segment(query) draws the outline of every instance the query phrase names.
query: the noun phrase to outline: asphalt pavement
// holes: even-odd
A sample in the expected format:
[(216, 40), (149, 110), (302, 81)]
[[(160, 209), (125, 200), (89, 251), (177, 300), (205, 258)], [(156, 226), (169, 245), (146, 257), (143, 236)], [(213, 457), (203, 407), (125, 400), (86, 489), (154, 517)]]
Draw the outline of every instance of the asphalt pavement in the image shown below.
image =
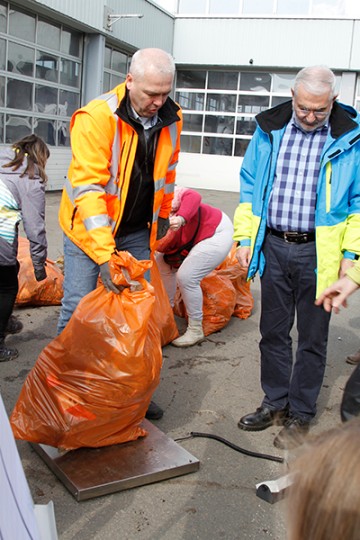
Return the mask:
[[(259, 281), (257, 277), (251, 286), (255, 302), (252, 314), (246, 321), (232, 317), (227, 326), (219, 332), (211, 335), (201, 344), (185, 349), (179, 349), (169, 345), (164, 348), (161, 381), (153, 399), (164, 409), (164, 417), (155, 424), (161, 431), (174, 440), (186, 437), (192, 431), (215, 434), (244, 449), (285, 458), (284, 464), (243, 454), (215, 440), (206, 438), (188, 438), (177, 443), (201, 461), (197, 472), (81, 502), (75, 499), (27, 442), (18, 440), (18, 448), (34, 502), (38, 504), (54, 503), (59, 540), (187, 540), (206, 539), (245, 540), (286, 539), (285, 499), (272, 505), (256, 496), (255, 485), (261, 481), (276, 479), (287, 472), (286, 462), (292, 459), (300, 449), (288, 453), (273, 447), (273, 439), (280, 428), (275, 427), (256, 433), (245, 432), (236, 427), (240, 416), (256, 409), (261, 402), (262, 394), (259, 382)], [(358, 330), (360, 326), (359, 295), (351, 297), (348, 308), (332, 318), (326, 375), (318, 403), (318, 413), (311, 432), (317, 433), (340, 423), (339, 409), (344, 386), (353, 369), (344, 358), (359, 348)], [(16, 313), (24, 324), (23, 333), (8, 337), (7, 344), (16, 346), (20, 353), (15, 361), (0, 364), (1, 393), (8, 413), (12, 411), (23, 383), (42, 349), (55, 337), (59, 306), (45, 307), (26, 307), (17, 309)], [(62, 236), (57, 220), (60, 192), (48, 192), (47, 197), (47, 230), (49, 245), (49, 258), (56, 261), (62, 254)], [(204, 201), (220, 208), (232, 218), (238, 199), (238, 193), (200, 190)], [(185, 321), (178, 320), (181, 330)]]

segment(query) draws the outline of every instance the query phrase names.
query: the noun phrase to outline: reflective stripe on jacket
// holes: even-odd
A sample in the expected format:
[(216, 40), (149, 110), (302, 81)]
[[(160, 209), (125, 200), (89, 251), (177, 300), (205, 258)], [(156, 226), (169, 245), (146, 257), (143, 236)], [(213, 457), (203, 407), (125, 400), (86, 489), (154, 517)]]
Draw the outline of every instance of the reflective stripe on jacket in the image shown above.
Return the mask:
[[(360, 255), (360, 115), (352, 107), (335, 102), (330, 118), (330, 129), (323, 149), (317, 191), (315, 222), (317, 261), (317, 296), (328, 286), (336, 280), (343, 255), (350, 252)], [(234, 240), (241, 241), (243, 245), (251, 246), (252, 257), (249, 265), (248, 278), (252, 278), (258, 270), (262, 276), (265, 263), (262, 247), (265, 236), (268, 205), (276, 170), (276, 162), (283, 134), (292, 114), (292, 105), (290, 101), (264, 112), (257, 116), (258, 125), (245, 155), (240, 174), (240, 203), (235, 211), (234, 222)]]
[[(107, 93), (93, 100), (88, 104), (74, 113), (70, 124), (71, 136), (72, 158), (62, 196), (59, 213), (60, 225), (66, 235), (95, 262), (101, 264), (108, 261), (115, 248), (114, 236), (121, 222), (137, 148), (138, 135), (131, 125), (120, 119), (116, 113), (120, 103), (125, 96), (125, 82)], [(170, 100), (178, 120), (162, 128), (159, 132), (154, 164), (154, 197), (150, 241), (150, 249), (155, 245), (158, 217), (167, 218), (170, 214), (175, 182), (175, 173), (180, 147), (180, 136), (182, 125), (181, 110)]]

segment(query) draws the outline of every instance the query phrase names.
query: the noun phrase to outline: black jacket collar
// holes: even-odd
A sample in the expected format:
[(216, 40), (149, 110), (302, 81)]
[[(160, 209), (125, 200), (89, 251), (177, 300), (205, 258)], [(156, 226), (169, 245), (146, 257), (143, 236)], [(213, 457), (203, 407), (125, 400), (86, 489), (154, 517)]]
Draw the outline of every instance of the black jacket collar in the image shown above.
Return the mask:
[[(180, 109), (180, 108), (169, 96), (164, 104), (158, 111), (158, 117), (160, 120), (159, 124), (161, 128), (162, 128), (180, 120), (180, 118), (177, 113)], [(134, 124), (134, 122), (141, 123), (135, 119), (131, 108), (128, 90), (126, 89), (125, 97), (120, 103), (116, 113), (121, 119), (128, 123)]]
[[(292, 99), (261, 113), (256, 116), (256, 120), (260, 128), (265, 132), (269, 134), (273, 131), (282, 129), (284, 127), (288, 124), (292, 116), (293, 111), (292, 106)], [(355, 118), (355, 113), (353, 115), (336, 101), (333, 106), (329, 121), (332, 137), (336, 139), (342, 135), (358, 127), (358, 124), (351, 117)]]

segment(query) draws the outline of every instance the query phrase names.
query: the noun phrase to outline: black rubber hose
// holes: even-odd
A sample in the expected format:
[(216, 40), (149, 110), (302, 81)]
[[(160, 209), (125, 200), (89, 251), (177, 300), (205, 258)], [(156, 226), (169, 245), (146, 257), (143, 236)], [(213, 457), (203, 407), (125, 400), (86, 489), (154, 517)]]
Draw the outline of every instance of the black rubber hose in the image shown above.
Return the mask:
[(218, 441), (233, 449), (234, 450), (249, 456), (261, 459), (264, 459), (277, 462), (282, 463), (284, 462), (284, 458), (279, 457), (266, 454), (259, 453), (244, 449), (244, 448), (240, 447), (221, 437), (213, 434), (197, 432), (192, 432), (189, 434), (193, 437), (201, 437), (213, 439)]

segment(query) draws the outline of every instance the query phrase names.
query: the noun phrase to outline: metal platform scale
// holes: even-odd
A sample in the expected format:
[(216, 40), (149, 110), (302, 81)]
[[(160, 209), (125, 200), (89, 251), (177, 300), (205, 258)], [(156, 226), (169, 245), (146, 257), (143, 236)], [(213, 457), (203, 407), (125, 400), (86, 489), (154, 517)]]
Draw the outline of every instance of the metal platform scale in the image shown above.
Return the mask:
[(98, 448), (83, 448), (62, 452), (51, 446), (40, 444), (30, 443), (32, 447), (75, 498), (77, 502), (156, 482), (197, 471), (200, 465), (200, 461), (185, 450), (145, 418), (141, 425), (148, 432), (147, 436), (130, 442)]

